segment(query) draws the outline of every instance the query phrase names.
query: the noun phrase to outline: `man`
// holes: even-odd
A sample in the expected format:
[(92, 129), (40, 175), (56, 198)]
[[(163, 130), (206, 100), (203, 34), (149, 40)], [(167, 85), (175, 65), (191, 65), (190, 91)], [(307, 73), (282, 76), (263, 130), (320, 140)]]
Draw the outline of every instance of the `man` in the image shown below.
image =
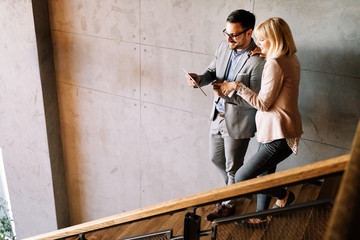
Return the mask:
[[(255, 118), (256, 110), (240, 97), (236, 94), (232, 93), (224, 95), (218, 86), (213, 85), (214, 97), (214, 103), (211, 112), (211, 123), (209, 140), (210, 146), (210, 159), (221, 172), (227, 185), (235, 183), (235, 172), (242, 166), (250, 138), (254, 136), (256, 130), (255, 123)], [(264, 64), (264, 59), (259, 56), (251, 56), (251, 51), (257, 47), (251, 36), (255, 25), (255, 16), (251, 13), (245, 10), (240, 9), (232, 12), (227, 18), (226, 27), (223, 32), (228, 41), (222, 41), (217, 50), (214, 58), (207, 69), (201, 76), (194, 73), (189, 74), (197, 83), (201, 87), (215, 82), (234, 81), (240, 81), (255, 92), (259, 92), (260, 88), (262, 71)], [(218, 218), (228, 216), (234, 213), (234, 206), (223, 203), (218, 203), (216, 209), (205, 218), (210, 221)], [(186, 75), (189, 85), (195, 87), (195, 83), (190, 77)]]

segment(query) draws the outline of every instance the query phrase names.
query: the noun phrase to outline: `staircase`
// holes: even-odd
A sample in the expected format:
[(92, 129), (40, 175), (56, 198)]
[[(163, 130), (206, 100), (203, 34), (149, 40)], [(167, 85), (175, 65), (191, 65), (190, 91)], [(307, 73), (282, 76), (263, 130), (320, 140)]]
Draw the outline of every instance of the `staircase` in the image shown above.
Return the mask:
[[(137, 239), (184, 239), (184, 220), (186, 215), (190, 212), (195, 212), (200, 218), (198, 239), (204, 240), (211, 239), (285, 239), (300, 239), (309, 240), (322, 238), (313, 238), (305, 237), (307, 232), (315, 232), (311, 228), (314, 222), (323, 223), (325, 227), (316, 230), (323, 236), (329, 217), (332, 206), (324, 206), (330, 210), (325, 215), (323, 210), (309, 209), (299, 211), (284, 215), (269, 216), (270, 221), (266, 228), (262, 229), (250, 229), (246, 227), (240, 226), (235, 223), (238, 219), (251, 214), (256, 215), (255, 211), (256, 207), (256, 193), (252, 199), (245, 198), (241, 198), (235, 208), (236, 210), (234, 216), (209, 222), (205, 220), (205, 216), (211, 212), (215, 207), (215, 203), (199, 204), (195, 207), (181, 208), (182, 202), (177, 202), (180, 210), (170, 211), (166, 212), (166, 205), (172, 206), (174, 204), (162, 203), (165, 213), (142, 218), (136, 215), (135, 219), (116, 224), (116, 218), (112, 217), (111, 222), (107, 223), (108, 219), (102, 219), (99, 224), (97, 221), (75, 226), (44, 235), (36, 236), (27, 240), (37, 239), (100, 240)], [(337, 174), (334, 176), (330, 175), (314, 180), (312, 174), (308, 173), (311, 179), (297, 183), (292, 182), (287, 184), (288, 188), (295, 194), (296, 198), (294, 202), (291, 206), (297, 206), (318, 200), (334, 199), (337, 193), (342, 176), (342, 170), (345, 166), (349, 155), (345, 155), (328, 161), (332, 161), (332, 164), (323, 164), (327, 161), (321, 163), (328, 167), (319, 168), (332, 169), (329, 174)], [(293, 174), (298, 175), (295, 168), (288, 173), (284, 172), (275, 174), (273, 177), (277, 175), (286, 183), (285, 179)], [(259, 178), (248, 181), (262, 181), (250, 184), (249, 189), (263, 184), (269, 180)], [(296, 238), (290, 238), (284, 235), (284, 229), (288, 230), (294, 228), (290, 232), (300, 235)], [(314, 218), (316, 211), (321, 212), (326, 217), (320, 216), (322, 219)], [(298, 169), (299, 172), (304, 172), (305, 166)], [(86, 234), (74, 233), (79, 229)], [(139, 210), (143, 216), (146, 208)], [(271, 207), (275, 201), (274, 198), (270, 205)], [(317, 170), (314, 172), (322, 172), (321, 170)], [(308, 169), (314, 169), (312, 166)], [(230, 187), (224, 187), (226, 190)], [(208, 202), (212, 202), (210, 198)]]
[[(82, 224), (28, 238), (26, 240), (55, 239), (87, 240), (150, 239), (189, 239), (193, 240), (220, 239), (230, 240), (234, 239), (267, 240), (283, 239), (292, 240), (297, 239), (301, 240), (324, 239), (354, 239), (348, 236), (360, 236), (360, 230), (356, 220), (360, 213), (357, 206), (360, 199), (359, 189), (360, 185), (360, 123), (359, 123), (351, 153), (341, 156), (300, 167), (252, 179), (224, 187), (174, 200), (169, 201)], [(287, 187), (295, 194), (296, 198), (293, 204), (283, 208), (272, 210), (268, 210), (256, 213), (256, 193), (270, 188)], [(236, 207), (234, 216), (216, 220), (212, 222), (207, 221), (203, 218), (214, 209), (216, 202), (235, 198), (240, 200)], [(268, 217), (269, 223), (261, 228), (252, 228), (241, 225), (241, 220), (262, 215)], [(253, 199), (243, 198), (253, 193)]]
[(250, 200), (246, 200), (239, 206), (237, 206), (237, 212), (238, 216), (234, 216), (227, 219), (222, 219), (218, 221), (214, 221), (213, 226), (217, 228), (214, 235), (212, 235), (213, 239), (243, 239), (260, 240), (289, 239), (293, 240), (297, 239), (302, 240), (323, 239), (328, 225), (333, 204), (332, 199), (334, 199), (340, 183), (341, 176), (327, 178), (320, 182), (313, 182), (295, 185), (288, 188), (295, 194), (296, 199), (293, 205), (286, 208), (278, 209), (275, 213), (269, 210), (267, 214), (269, 223), (257, 228), (243, 226), (238, 224), (241, 219), (245, 219), (259, 214), (255, 213), (256, 205), (256, 199)]
[[(325, 206), (326, 210), (318, 208), (303, 210), (291, 214), (275, 216), (272, 217), (267, 227), (263, 229), (251, 229), (238, 226), (233, 220), (218, 227), (216, 239), (249, 239), (253, 240), (258, 239), (302, 239), (306, 240), (315, 239), (322, 239), (315, 236), (323, 236), (330, 214), (331, 206)], [(152, 233), (162, 232), (167, 230), (172, 229), (172, 236), (183, 236), (184, 232), (184, 219), (188, 211), (186, 210), (150, 218), (141, 221), (137, 221), (85, 234), (87, 240), (96, 239), (113, 240), (131, 238)], [(295, 194), (296, 199), (293, 205), (299, 205), (313, 201), (335, 198), (339, 184), (342, 176), (327, 177), (324, 181), (315, 181), (295, 185), (288, 188)], [(215, 208), (215, 204), (209, 204), (209, 205), (198, 207), (195, 214), (201, 217), (200, 232), (209, 233), (200, 237), (201, 240), (211, 239), (211, 232), (214, 224), (205, 220), (205, 216)], [(236, 206), (236, 211), (233, 217), (255, 212), (256, 206), (256, 195), (252, 199), (242, 198)], [(288, 238), (288, 236), (284, 236), (284, 229), (289, 221), (290, 218), (292, 230), (286, 231), (299, 236), (298, 238)], [(312, 237), (314, 235), (313, 226), (316, 225), (317, 231), (317, 235)], [(78, 240), (80, 236), (75, 236), (67, 239)], [(272, 206), (275, 200), (274, 199), (270, 206)]]

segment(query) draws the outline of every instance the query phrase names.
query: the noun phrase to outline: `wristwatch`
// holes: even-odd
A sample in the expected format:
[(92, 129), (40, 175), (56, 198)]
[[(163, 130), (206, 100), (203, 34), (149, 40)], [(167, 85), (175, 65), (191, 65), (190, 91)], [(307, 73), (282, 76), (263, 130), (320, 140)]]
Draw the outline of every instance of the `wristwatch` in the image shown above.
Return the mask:
[(237, 81), (236, 84), (236, 91), (240, 94), (244, 94), (247, 87), (242, 83)]

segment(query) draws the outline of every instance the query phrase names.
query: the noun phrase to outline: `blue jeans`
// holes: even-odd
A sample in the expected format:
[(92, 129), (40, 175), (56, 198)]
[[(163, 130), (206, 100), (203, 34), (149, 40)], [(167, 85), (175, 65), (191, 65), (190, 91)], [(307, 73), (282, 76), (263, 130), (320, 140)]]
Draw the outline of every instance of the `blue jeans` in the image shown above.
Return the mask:
[[(292, 154), (292, 150), (288, 145), (285, 139), (281, 139), (266, 143), (260, 143), (259, 145), (258, 152), (242, 165), (235, 174), (235, 178), (236, 182), (239, 182), (260, 176), (270, 174), (275, 172), (277, 164), (284, 160)], [(259, 211), (267, 209), (270, 203), (271, 198), (270, 196), (280, 199), (284, 198), (286, 195), (286, 191), (283, 187), (278, 189), (275, 189), (263, 191), (263, 194), (258, 194), (257, 205), (257, 211)]]

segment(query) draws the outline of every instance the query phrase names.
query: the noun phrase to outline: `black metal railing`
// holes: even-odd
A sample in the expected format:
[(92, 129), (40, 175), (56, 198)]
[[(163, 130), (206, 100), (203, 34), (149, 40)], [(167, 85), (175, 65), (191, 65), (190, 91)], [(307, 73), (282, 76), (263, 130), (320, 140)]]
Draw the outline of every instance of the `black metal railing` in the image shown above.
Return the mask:
[(164, 231), (151, 233), (138, 236), (126, 238), (120, 239), (118, 240), (169, 240), (173, 239), (172, 236), (172, 230), (170, 229), (171, 230), (166, 230)]
[[(330, 216), (333, 204), (333, 199), (325, 199), (274, 209), (234, 216), (216, 220), (213, 222), (212, 231), (212, 240), (235, 239), (241, 240), (250, 239), (256, 235), (261, 236), (261, 240), (284, 239), (296, 239), (317, 240), (323, 239)], [(259, 217), (266, 218), (267, 222), (257, 225), (246, 224), (246, 220), (252, 218), (257, 218)]]
[[(196, 209), (194, 209), (185, 216), (184, 223), (184, 235), (174, 237), (171, 229), (127, 238), (117, 239), (120, 240), (178, 240), (182, 239), (189, 240), (198, 240), (202, 238), (211, 236), (211, 240), (220, 240), (235, 239), (242, 240), (255, 238), (264, 240), (281, 239), (295, 239), (299, 238), (309, 240), (318, 240), (323, 239), (328, 223), (333, 205), (333, 199), (324, 199), (313, 201), (289, 206), (281, 208), (232, 216), (215, 220), (212, 223), (212, 228), (201, 232), (200, 227), (201, 217), (195, 214)], [(261, 225), (254, 226), (246, 224), (246, 220), (252, 218), (257, 218), (259, 217), (266, 218), (267, 222)]]
[[(308, 232), (314, 237), (314, 232), (323, 234), (332, 208), (331, 200), (321, 200), (317, 202), (306, 203), (320, 198), (336, 198), (337, 184), (340, 180), (350, 155), (344, 155), (333, 159), (293, 169), (271, 176), (251, 180), (210, 191), (193, 195), (185, 198), (170, 201), (140, 209), (129, 215), (121, 215), (111, 218), (92, 222), (76, 227), (60, 230), (55, 233), (43, 234), (29, 239), (47, 239), (78, 240), (95, 239), (99, 238), (112, 240), (127, 239), (176, 239), (197, 240), (204, 238), (209, 239), (209, 235), (214, 239), (245, 239), (241, 236), (261, 234), (259, 239), (272, 239), (271, 234), (286, 236), (286, 230), (296, 229), (297, 234), (301, 230), (305, 237)], [(218, 219), (213, 222), (200, 222), (203, 217), (213, 210), (214, 203), (230, 199), (241, 198), (279, 187), (286, 187), (296, 191), (296, 205), (278, 209), (259, 212), (255, 212), (256, 200), (245, 199), (246, 207), (238, 204), (235, 217)], [(264, 228), (252, 230), (248, 227), (238, 224), (246, 218), (265, 216), (270, 220)], [(324, 201), (329, 205), (324, 208), (318, 208), (317, 204), (322, 205)], [(319, 223), (325, 226), (315, 230), (312, 225), (319, 225)], [(278, 233), (274, 229), (282, 229)], [(306, 237), (305, 239), (321, 239)], [(293, 239), (280, 237), (279, 239)], [(162, 235), (165, 230), (166, 236)], [(318, 214), (320, 218), (315, 218)], [(297, 227), (298, 223), (302, 227)], [(295, 224), (289, 225), (290, 222)]]

